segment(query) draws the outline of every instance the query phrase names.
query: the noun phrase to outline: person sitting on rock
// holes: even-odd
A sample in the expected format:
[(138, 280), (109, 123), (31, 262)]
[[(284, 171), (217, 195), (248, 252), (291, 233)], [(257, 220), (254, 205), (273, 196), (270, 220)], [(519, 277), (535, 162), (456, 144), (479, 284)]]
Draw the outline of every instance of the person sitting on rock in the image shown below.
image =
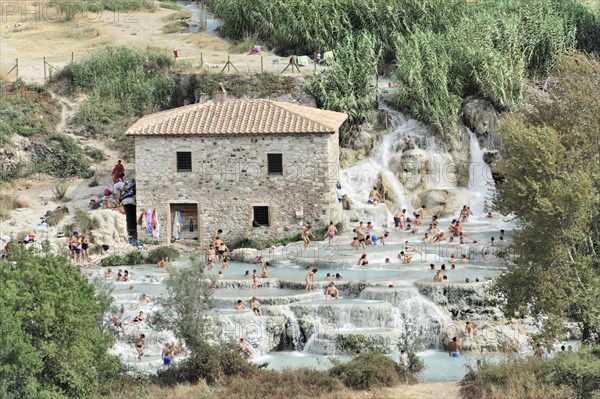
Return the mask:
[(378, 205), (382, 203), (383, 201), (383, 199), (381, 195), (378, 191), (376, 187), (373, 187), (369, 194), (369, 202), (375, 205)]
[(335, 287), (333, 280), (328, 286), (325, 293), (326, 299), (327, 300), (328, 300), (330, 296), (339, 299), (339, 291), (336, 286)]
[(411, 263), (413, 257), (414, 256), (403, 251), (402, 250), (398, 256), (399, 259), (401, 259), (402, 263)]

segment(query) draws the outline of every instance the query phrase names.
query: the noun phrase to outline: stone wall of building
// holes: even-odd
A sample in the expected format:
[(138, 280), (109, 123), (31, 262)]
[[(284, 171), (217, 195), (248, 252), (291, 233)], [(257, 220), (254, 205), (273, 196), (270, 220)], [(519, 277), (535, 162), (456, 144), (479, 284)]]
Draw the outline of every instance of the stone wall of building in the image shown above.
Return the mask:
[[(141, 209), (156, 209), (161, 227), (160, 240), (165, 243), (171, 239), (171, 204), (184, 203), (198, 204), (199, 237), (204, 241), (208, 240), (212, 232), (218, 228), (223, 229), (223, 236), (228, 242), (243, 237), (268, 240), (297, 234), (305, 223), (311, 223), (320, 228), (332, 221), (339, 223), (341, 215), (335, 184), (339, 177), (339, 162), (338, 133), (333, 134), (235, 135), (206, 137), (194, 136), (183, 137), (167, 136), (136, 136), (135, 148), (138, 214)], [(253, 206), (269, 206), (269, 227), (252, 227)], [(283, 161), (283, 175), (269, 175), (267, 167), (267, 153), (281, 153)], [(176, 172), (177, 152), (192, 152), (192, 172)], [(303, 209), (304, 219), (300, 220), (295, 217), (297, 209)], [(139, 238), (147, 237), (147, 233), (139, 231)]]

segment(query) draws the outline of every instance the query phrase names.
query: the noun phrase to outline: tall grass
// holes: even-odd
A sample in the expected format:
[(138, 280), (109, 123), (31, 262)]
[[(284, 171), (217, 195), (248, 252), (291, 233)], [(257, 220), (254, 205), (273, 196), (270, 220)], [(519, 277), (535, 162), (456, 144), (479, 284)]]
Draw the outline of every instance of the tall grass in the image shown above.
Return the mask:
[(89, 58), (80, 62), (68, 65), (53, 77), (52, 83), (56, 88), (66, 83), (69, 92), (84, 92), (88, 94), (88, 99), (82, 106), (70, 123), (82, 126), (91, 134), (108, 140), (126, 156), (132, 157), (133, 151), (132, 139), (124, 135), (127, 128), (141, 116), (166, 108), (170, 103), (174, 90), (174, 83), (168, 71), (173, 62), (173, 57), (169, 54), (153, 51), (146, 51), (125, 47), (108, 47), (92, 54)]
[(138, 10), (154, 10), (158, 7), (155, 2), (151, 0), (97, 0), (93, 1), (79, 0), (50, 0), (49, 5), (57, 10), (57, 14), (56, 19), (61, 19), (65, 21), (70, 21), (74, 19), (76, 15), (89, 12), (96, 13), (105, 10), (116, 12)]
[[(574, 46), (588, 52), (600, 52), (600, 6), (591, 7), (585, 0), (479, 0), (475, 2), (445, 0), (426, 2), (419, 0), (293, 0), (285, 1), (257, 0), (208, 0), (210, 5), (221, 20), (220, 31), (226, 36), (236, 39), (253, 36), (284, 54), (311, 54), (336, 48), (353, 36), (367, 35), (372, 38), (372, 49), (379, 49), (384, 62), (396, 62), (395, 78), (399, 81), (398, 104), (443, 131), (452, 131), (465, 98), (471, 94), (490, 99), (499, 108), (510, 109), (521, 101), (524, 78), (545, 75), (552, 66), (557, 55)], [(335, 93), (330, 94), (330, 101), (320, 101), (324, 107), (338, 110), (345, 108), (352, 114), (362, 112), (362, 87), (355, 85), (338, 98)], [(346, 75), (351, 75), (355, 62), (370, 65), (370, 53), (366, 51), (340, 65)], [(339, 78), (339, 72), (322, 78), (321, 87), (334, 88), (338, 82), (324, 82), (328, 78), (333, 80)]]
[(370, 111), (374, 110), (374, 93), (376, 89), (376, 83), (375, 79), (377, 75), (378, 63), (381, 56), (377, 41), (371, 34), (363, 33), (356, 35), (350, 35), (336, 47), (335, 56), (336, 61), (334, 67), (319, 75), (315, 79), (309, 89), (316, 99), (318, 106), (331, 110), (348, 113), (348, 120), (341, 132), (340, 140), (344, 142), (348, 136), (348, 127), (365, 121)]

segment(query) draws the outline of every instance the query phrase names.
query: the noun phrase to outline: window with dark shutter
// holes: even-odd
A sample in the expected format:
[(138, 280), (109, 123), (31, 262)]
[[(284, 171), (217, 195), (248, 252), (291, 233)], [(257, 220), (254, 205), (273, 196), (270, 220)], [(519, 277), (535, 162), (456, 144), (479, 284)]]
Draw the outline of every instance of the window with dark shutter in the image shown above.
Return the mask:
[(177, 172), (191, 172), (192, 170), (192, 153), (190, 152), (177, 152)]
[(283, 173), (282, 158), (282, 154), (267, 154), (268, 160), (268, 174), (271, 175), (280, 175)]
[(265, 226), (269, 226), (269, 210), (268, 206), (254, 206), (253, 209), (253, 227)]

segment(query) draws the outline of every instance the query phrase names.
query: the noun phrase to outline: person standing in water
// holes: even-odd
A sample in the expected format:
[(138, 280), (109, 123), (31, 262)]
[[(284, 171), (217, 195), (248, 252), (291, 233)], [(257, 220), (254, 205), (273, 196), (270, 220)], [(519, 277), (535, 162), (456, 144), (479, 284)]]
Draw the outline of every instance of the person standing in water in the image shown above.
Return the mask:
[(399, 359), (399, 363), (402, 368), (408, 369), (410, 366), (410, 360), (408, 354), (403, 350), (400, 351)]
[(138, 360), (142, 361), (141, 360), (141, 359), (144, 355), (144, 350), (145, 334), (142, 334), (135, 339), (135, 344), (136, 350), (138, 354)]
[(253, 271), (252, 279), (253, 283), (252, 289), (256, 289), (258, 285), (258, 277), (257, 272), (258, 271), (254, 270)]
[(318, 269), (314, 268), (307, 273), (306, 278), (306, 286), (305, 291), (308, 291), (314, 289), (314, 276)]
[(449, 356), (454, 357), (460, 357), (461, 355), (461, 346), (457, 338), (458, 337), (453, 337), (450, 346)]
[(334, 239), (337, 233), (337, 229), (333, 222), (334, 221), (331, 221), (327, 229), (327, 233), (329, 244), (329, 246), (330, 250), (334, 243)]

